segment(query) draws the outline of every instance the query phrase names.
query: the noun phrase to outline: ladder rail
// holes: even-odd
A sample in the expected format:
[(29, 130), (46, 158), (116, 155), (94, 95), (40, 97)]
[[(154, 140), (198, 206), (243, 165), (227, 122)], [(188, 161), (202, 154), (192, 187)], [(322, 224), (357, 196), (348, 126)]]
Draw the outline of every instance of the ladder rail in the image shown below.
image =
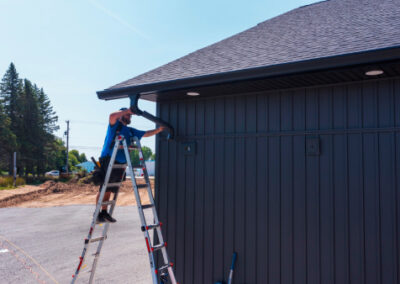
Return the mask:
[[(144, 157), (139, 139), (136, 137), (134, 137), (135, 142), (138, 147), (139, 151), (139, 157), (140, 161), (143, 161), (143, 175), (145, 179), (146, 183), (148, 187), (148, 194), (150, 201), (153, 206), (152, 209), (153, 213), (154, 221), (155, 224), (159, 224), (158, 214), (156, 209), (155, 202), (152, 191), (151, 186), (150, 180), (148, 174), (146, 165), (144, 161)], [(161, 250), (162, 256), (165, 264), (169, 264), (170, 263), (167, 251), (165, 245)], [(164, 240), (162, 232), (161, 226), (156, 227), (156, 231), (159, 243), (164, 244)], [(168, 267), (168, 272), (172, 282), (173, 283), (175, 284), (177, 282), (176, 280), (171, 266)]]
[[(94, 276), (97, 266), (98, 261), (103, 244), (106, 238), (104, 238), (99, 242), (99, 243), (96, 251), (94, 260), (93, 261), (89, 283), (92, 284), (94, 280)], [(118, 189), (114, 195), (113, 201), (116, 201), (110, 205), (109, 214), (112, 215), (115, 207), (119, 191)], [(102, 235), (104, 237), (107, 235), (109, 229), (110, 223), (106, 223), (103, 230)]]
[[(104, 182), (103, 183), (98, 201), (96, 207), (93, 218), (87, 238), (86, 237), (84, 248), (80, 258), (80, 261), (77, 268), (72, 280), (71, 284), (74, 284), (77, 279), (78, 278), (81, 267), (84, 262), (86, 255), (86, 253), (89, 247), (90, 242), (89, 242), (92, 237), (93, 233), (95, 227), (98, 214), (99, 214), (104, 197), (106, 190), (111, 174), (112, 166), (114, 163), (117, 154), (117, 150), (119, 143), (115, 143), (110, 161), (107, 170)], [(119, 136), (114, 139), (118, 140)]]
[[(141, 206), (141, 201), (139, 191), (136, 183), (136, 179), (134, 175), (132, 164), (130, 159), (127, 159), (127, 161), (129, 169), (129, 174), (131, 175), (131, 179), (133, 187), (139, 214), (141, 221), (142, 226), (146, 226), (146, 221), (143, 210)], [(158, 281), (156, 276), (153, 272), (154, 268), (155, 270), (155, 265), (154, 256), (150, 248), (151, 242), (150, 236), (148, 230), (144, 230), (143, 233), (145, 238), (148, 251), (149, 258), (151, 270), (152, 270), (152, 279), (154, 284), (158, 284)], [(129, 154), (126, 142), (126, 140), (123, 140), (124, 151), (126, 157), (129, 157)], [(140, 150), (140, 145), (139, 148)]]

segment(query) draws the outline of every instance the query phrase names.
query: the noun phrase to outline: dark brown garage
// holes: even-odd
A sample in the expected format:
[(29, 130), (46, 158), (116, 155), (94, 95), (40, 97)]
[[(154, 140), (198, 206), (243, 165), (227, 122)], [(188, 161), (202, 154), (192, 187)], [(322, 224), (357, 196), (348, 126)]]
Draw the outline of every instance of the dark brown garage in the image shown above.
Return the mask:
[[(140, 93), (141, 98), (156, 101), (158, 116), (175, 127), (176, 137), (171, 141), (162, 136), (157, 138), (156, 198), (170, 256), (175, 263), (177, 278), (181, 283), (212, 283), (226, 279), (233, 250), (239, 253), (234, 279), (236, 283), (400, 283), (400, 275), (400, 6), (397, 1), (330, 0), (299, 8), (260, 24), (255, 27), (139, 76), (98, 93), (101, 99), (117, 99)], [(188, 96), (188, 92), (199, 93), (196, 97)]]

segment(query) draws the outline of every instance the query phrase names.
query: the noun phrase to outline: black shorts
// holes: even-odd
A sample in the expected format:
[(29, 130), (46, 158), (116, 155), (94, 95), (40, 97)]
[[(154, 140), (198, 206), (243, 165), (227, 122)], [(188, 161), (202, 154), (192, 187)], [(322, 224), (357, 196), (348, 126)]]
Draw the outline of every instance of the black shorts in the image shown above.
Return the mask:
[[(110, 176), (109, 181), (109, 183), (114, 183), (121, 182), (124, 180), (125, 174), (125, 169), (121, 169), (117, 168), (119, 169), (113, 169)], [(110, 157), (108, 155), (107, 157), (101, 158), (99, 160), (101, 167), (101, 168), (104, 173), (104, 180), (106, 175), (108, 166), (110, 161)], [(115, 187), (107, 187), (106, 192), (111, 192), (115, 193), (117, 192), (119, 188), (118, 186), (113, 186)], [(100, 185), (99, 190), (100, 191), (101, 191), (102, 185)], [(120, 164), (117, 162), (115, 162), (115, 164)]]

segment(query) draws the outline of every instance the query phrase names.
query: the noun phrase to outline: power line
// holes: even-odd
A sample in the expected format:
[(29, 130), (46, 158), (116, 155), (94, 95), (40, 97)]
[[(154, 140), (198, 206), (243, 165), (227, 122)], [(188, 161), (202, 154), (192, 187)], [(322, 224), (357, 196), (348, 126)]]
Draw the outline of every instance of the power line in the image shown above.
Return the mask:
[(99, 125), (103, 126), (106, 124), (103, 122), (90, 121), (78, 120), (69, 120), (73, 123), (90, 124), (95, 125)]
[(98, 146), (70, 146), (70, 148), (74, 148), (87, 149), (102, 149), (102, 147)]

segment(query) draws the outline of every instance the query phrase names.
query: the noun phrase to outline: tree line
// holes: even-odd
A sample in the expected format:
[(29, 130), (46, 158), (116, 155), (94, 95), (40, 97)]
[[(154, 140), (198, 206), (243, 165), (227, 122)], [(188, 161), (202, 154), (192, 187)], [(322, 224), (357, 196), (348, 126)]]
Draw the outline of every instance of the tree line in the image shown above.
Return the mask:
[[(12, 175), (13, 169), (13, 153), (17, 151), (17, 162), (18, 174), (25, 176), (29, 174), (40, 175), (52, 169), (60, 169), (65, 165), (66, 153), (66, 148), (62, 140), (53, 134), (59, 129), (57, 116), (46, 93), (34, 83), (27, 79), (20, 79), (17, 71), (15, 65), (11, 63), (0, 83), (0, 172), (7, 171)], [(73, 155), (78, 154), (78, 161), (87, 159), (77, 153), (73, 153)], [(76, 163), (74, 157), (72, 157), (71, 166)]]

